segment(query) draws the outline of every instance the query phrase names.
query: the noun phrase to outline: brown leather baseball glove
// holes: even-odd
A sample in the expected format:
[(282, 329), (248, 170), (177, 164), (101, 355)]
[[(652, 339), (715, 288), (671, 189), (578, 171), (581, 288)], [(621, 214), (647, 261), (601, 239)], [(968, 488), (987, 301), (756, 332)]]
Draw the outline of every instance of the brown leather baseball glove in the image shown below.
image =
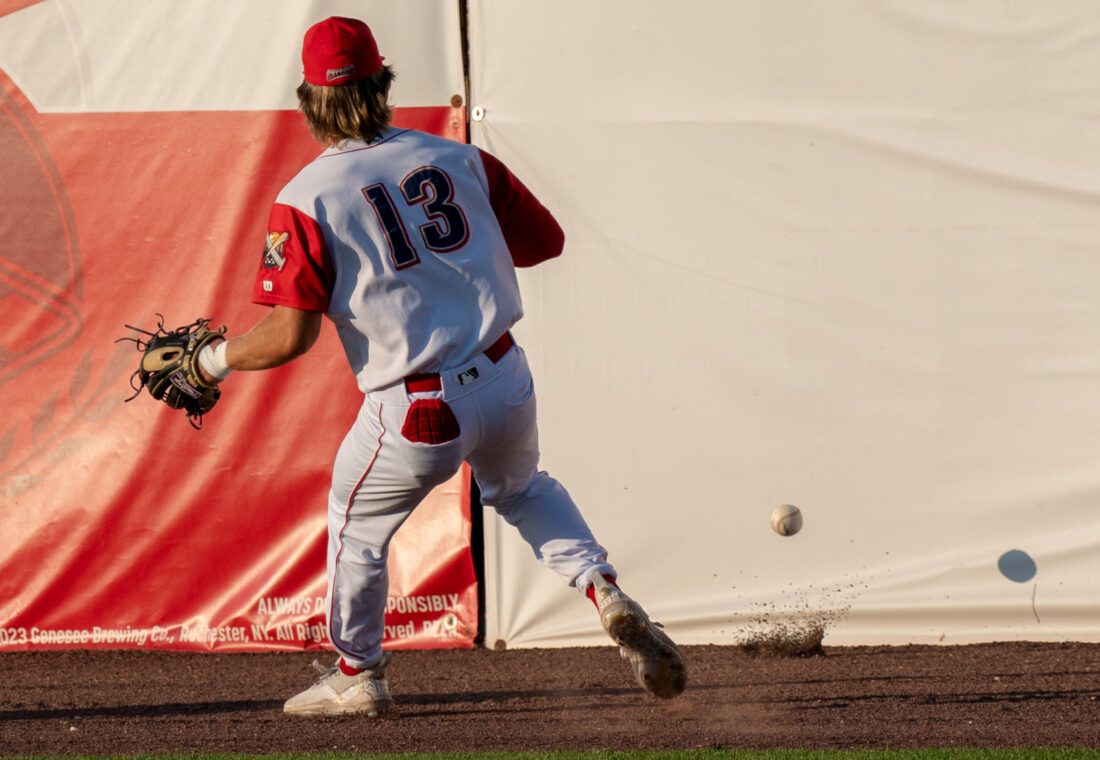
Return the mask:
[(225, 324), (215, 330), (209, 329), (210, 318), (200, 318), (191, 323), (172, 330), (165, 330), (162, 316), (158, 314), (160, 318), (156, 331), (152, 332), (128, 325), (124, 326), (149, 337), (127, 337), (119, 339), (133, 341), (142, 355), (139, 367), (131, 377), (131, 385), (135, 392), (127, 401), (137, 397), (146, 388), (151, 396), (173, 409), (183, 409), (193, 427), (201, 429), (203, 416), (213, 408), (221, 396), (220, 388), (203, 380), (198, 365), (198, 354), (205, 346), (224, 340)]

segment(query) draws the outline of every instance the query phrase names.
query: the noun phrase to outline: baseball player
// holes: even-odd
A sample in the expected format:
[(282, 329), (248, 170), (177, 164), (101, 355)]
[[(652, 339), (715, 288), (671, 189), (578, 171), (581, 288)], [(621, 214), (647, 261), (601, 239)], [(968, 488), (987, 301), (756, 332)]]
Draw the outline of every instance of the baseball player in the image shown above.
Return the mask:
[(392, 125), (388, 94), (395, 73), (384, 63), (369, 27), (359, 20), (331, 17), (309, 28), (303, 42), (304, 80), (296, 92), (311, 132), (327, 148), (280, 191), (272, 210), (252, 300), (274, 308), (247, 333), (204, 348), (198, 358), (207, 382), (220, 382), (233, 370), (260, 370), (280, 365), (308, 351), (318, 336), (323, 314), (333, 322), (365, 400), (335, 459), (328, 501), (327, 627), (339, 659), (314, 685), (285, 702), (285, 712), (297, 715), (360, 713), (377, 716), (392, 706), (385, 675), (391, 657), (381, 649), (388, 584), (386, 562), (390, 538), (430, 490), (451, 477), (469, 461), (484, 501), (519, 531), (541, 562), (596, 603), (603, 626), (630, 662), (640, 685), (659, 697), (674, 697), (686, 687), (686, 667), (677, 647), (616, 584), (616, 572), (564, 487), (539, 469), (534, 387), (526, 359), (508, 330), (523, 316), (515, 268), (536, 265), (561, 254), (565, 236), (554, 218), (500, 161), (475, 147)]

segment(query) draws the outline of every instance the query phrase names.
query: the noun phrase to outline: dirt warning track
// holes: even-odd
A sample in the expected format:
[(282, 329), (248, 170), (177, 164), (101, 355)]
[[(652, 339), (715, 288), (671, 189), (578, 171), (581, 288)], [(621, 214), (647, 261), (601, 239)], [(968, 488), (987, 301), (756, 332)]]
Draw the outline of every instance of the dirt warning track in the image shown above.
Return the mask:
[(1100, 746), (1100, 645), (1016, 643), (952, 647), (892, 647), (824, 648), (824, 656), (790, 657), (719, 646), (685, 647), (690, 677), (687, 693), (668, 703), (647, 696), (635, 687), (626, 666), (611, 647), (553, 650), (422, 652), (398, 653), (388, 675), (397, 706), (394, 716), (378, 720), (363, 718), (291, 719), (281, 714), (282, 701), (311, 683), (313, 654), (191, 654), (128, 652), (9, 653), (0, 656), (0, 754), (79, 754), (224, 751), (259, 753), (290, 751), (433, 751), (491, 749), (754, 747), (987, 747)]

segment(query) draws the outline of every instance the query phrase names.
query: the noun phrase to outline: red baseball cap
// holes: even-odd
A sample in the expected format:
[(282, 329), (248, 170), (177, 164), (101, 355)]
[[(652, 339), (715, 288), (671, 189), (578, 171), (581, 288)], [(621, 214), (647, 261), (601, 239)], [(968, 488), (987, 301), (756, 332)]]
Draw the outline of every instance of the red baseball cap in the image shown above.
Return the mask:
[(370, 77), (381, 70), (383, 58), (379, 54), (377, 44), (369, 27), (360, 20), (343, 17), (330, 17), (311, 26), (306, 32), (303, 43), (302, 56), (305, 81), (315, 85), (328, 86), (340, 85)]

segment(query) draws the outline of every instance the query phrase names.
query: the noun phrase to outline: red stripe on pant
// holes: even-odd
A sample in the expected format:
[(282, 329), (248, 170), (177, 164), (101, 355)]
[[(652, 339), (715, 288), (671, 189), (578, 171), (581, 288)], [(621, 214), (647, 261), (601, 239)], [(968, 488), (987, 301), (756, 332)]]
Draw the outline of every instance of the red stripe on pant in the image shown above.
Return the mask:
[(335, 634), (333, 625), (337, 586), (336, 582), (339, 570), (339, 561), (344, 547), (343, 542), (343, 537), (350, 521), (350, 511), (355, 497), (359, 489), (365, 481), (374, 465), (382, 448), (382, 440), (386, 431), (382, 419), (383, 404), (379, 404), (378, 415), (378, 423), (381, 429), (377, 442), (376, 449), (364, 472), (350, 493), (346, 507), (344, 523), (338, 535), (338, 543), (339, 547), (334, 561), (331, 585), (328, 621), (328, 625), (330, 640), (336, 650), (343, 656), (355, 657), (356, 656), (342, 649)]

